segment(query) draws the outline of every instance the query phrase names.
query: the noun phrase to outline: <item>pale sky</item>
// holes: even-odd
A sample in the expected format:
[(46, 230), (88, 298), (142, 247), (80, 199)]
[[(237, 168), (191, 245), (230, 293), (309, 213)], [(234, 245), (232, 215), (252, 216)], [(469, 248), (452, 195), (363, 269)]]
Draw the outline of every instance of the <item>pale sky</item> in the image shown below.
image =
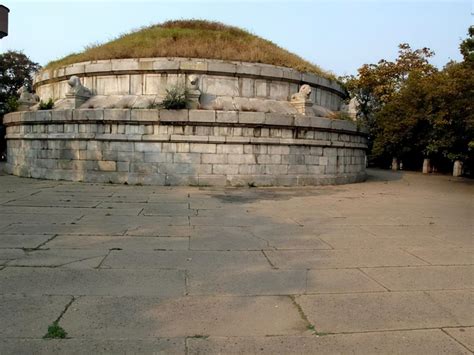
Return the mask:
[(392, 60), (396, 57), (398, 43), (407, 42), (414, 48), (429, 47), (437, 53), (431, 62), (440, 67), (450, 60), (460, 60), (459, 42), (467, 36), (467, 29), (473, 22), (473, 0), (401, 0), (395, 1), (387, 0), (279, 1), (263, 0), (225, 1), (110, 1), (40, 1), (0, 0), (0, 3), (10, 8), (9, 36), (0, 41), (0, 51), (21, 50), (33, 60), (43, 65), (52, 60), (83, 49), (88, 44), (105, 42), (119, 35), (140, 27), (172, 19), (195, 18), (219, 21), (244, 28), (285, 48), (338, 75), (353, 74), (363, 63), (374, 63), (383, 58)]

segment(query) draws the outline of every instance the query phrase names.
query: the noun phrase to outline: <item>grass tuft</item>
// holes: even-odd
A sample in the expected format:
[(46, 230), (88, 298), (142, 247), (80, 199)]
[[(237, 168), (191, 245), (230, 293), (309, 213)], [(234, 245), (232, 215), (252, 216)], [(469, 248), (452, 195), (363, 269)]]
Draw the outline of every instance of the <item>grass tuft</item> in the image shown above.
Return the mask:
[(220, 23), (201, 20), (178, 20), (150, 26), (121, 36), (109, 42), (102, 44), (94, 44), (87, 46), (83, 52), (71, 54), (65, 57), (47, 64), (46, 69), (55, 69), (59, 67), (85, 61), (113, 59), (163, 57), (203, 58), (262, 63), (292, 68), (304, 72), (310, 72), (335, 80), (334, 74), (325, 71), (316, 65), (278, 46), (270, 41), (264, 39), (242, 29)]
[(62, 339), (66, 338), (67, 334), (67, 332), (57, 323), (59, 322), (53, 322), (48, 328), (48, 329), (47, 333), (43, 336), (43, 339)]

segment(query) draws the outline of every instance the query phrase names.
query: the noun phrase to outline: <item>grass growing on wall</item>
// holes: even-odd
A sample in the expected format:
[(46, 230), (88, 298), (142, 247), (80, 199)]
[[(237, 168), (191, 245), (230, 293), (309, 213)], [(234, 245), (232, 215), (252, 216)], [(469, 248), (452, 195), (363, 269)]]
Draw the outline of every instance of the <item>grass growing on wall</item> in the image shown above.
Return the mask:
[(175, 57), (216, 59), (262, 63), (292, 68), (304, 72), (309, 72), (333, 79), (334, 75), (265, 39), (259, 37), (239, 28), (225, 25), (221, 23), (198, 20), (181, 20), (177, 21), (169, 21), (162, 24), (150, 26), (128, 34), (123, 35), (107, 43), (89, 46), (82, 53), (75, 53), (58, 60), (50, 62), (45, 69), (54, 69), (62, 66), (84, 61), (112, 59), (159, 57)]

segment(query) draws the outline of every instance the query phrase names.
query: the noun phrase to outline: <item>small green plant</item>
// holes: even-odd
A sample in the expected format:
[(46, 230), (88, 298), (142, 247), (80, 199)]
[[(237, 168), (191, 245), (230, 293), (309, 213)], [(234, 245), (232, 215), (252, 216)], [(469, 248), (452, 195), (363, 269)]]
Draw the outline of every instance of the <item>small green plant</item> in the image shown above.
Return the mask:
[(187, 92), (186, 88), (179, 86), (174, 86), (166, 90), (166, 95), (161, 104), (162, 108), (170, 110), (174, 110), (185, 109), (187, 104)]
[(17, 111), (19, 107), (19, 103), (17, 98), (15, 97), (9, 97), (6, 102), (6, 112), (12, 112)]
[(47, 332), (43, 337), (45, 339), (62, 339), (66, 338), (67, 334), (67, 332), (59, 325), (57, 321), (55, 321), (48, 327), (48, 331)]
[(45, 102), (41, 100), (39, 104), (39, 110), (49, 110), (53, 108), (54, 107), (54, 103), (52, 99), (53, 98), (48, 98), (50, 99), (46, 102)]

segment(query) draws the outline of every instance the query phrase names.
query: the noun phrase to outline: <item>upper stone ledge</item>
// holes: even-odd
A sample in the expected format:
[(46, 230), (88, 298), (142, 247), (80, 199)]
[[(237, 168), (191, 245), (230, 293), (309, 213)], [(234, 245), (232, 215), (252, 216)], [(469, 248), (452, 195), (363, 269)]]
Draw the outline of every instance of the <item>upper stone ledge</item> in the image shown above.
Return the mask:
[(266, 64), (258, 63), (219, 60), (215, 59), (186, 58), (137, 58), (133, 59), (118, 59), (102, 60), (81, 62), (51, 70), (42, 70), (34, 77), (34, 86), (68, 79), (71, 75), (84, 76), (90, 76), (94, 74), (101, 74), (108, 73), (115, 75), (123, 73), (170, 72), (196, 73), (232, 76), (242, 76), (259, 77), (272, 80), (276, 80), (307, 84), (323, 87), (344, 95), (344, 91), (340, 85), (335, 81), (310, 73), (303, 73), (294, 69)]
[(26, 123), (66, 123), (93, 122), (114, 123), (118, 122), (127, 123), (179, 125), (187, 124), (192, 125), (232, 126), (293, 127), (312, 129), (324, 131), (334, 131), (355, 134), (367, 135), (367, 130), (359, 128), (355, 122), (312, 116), (307, 116), (296, 114), (284, 114), (257, 112), (235, 111), (195, 110), (135, 109), (68, 109), (66, 110), (56, 110), (26, 111), (10, 113), (4, 116), (3, 121), (6, 126), (11, 126)]

